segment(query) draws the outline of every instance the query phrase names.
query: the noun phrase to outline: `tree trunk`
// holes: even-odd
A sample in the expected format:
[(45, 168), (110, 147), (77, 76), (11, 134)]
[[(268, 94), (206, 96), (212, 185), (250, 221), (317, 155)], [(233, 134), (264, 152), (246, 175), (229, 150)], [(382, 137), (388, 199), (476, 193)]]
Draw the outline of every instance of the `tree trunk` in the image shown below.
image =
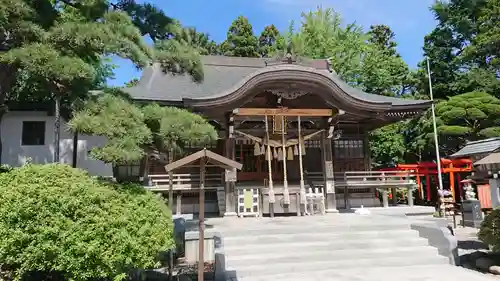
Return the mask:
[(60, 161), (60, 120), (61, 122), (60, 109), (61, 98), (58, 94), (54, 95), (55, 105), (55, 109), (54, 136), (54, 143), (53, 162), (55, 163), (59, 163)]
[(78, 153), (78, 134), (79, 133), (75, 132), (73, 134), (73, 145), (72, 162), (72, 167), (75, 168), (77, 167)]

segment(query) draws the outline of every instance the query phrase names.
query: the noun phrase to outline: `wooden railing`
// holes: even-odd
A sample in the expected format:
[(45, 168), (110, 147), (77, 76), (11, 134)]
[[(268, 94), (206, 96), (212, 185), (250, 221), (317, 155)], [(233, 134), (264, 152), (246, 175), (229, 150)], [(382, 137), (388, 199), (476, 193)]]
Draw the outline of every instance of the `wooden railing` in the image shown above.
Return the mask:
[[(379, 188), (392, 188), (397, 187), (406, 188), (413, 188), (416, 184), (414, 180), (410, 178), (410, 174), (408, 172), (400, 171), (391, 172), (371, 171), (346, 171), (348, 172), (335, 173), (334, 175), (335, 187), (346, 187), (350, 189), (355, 189), (370, 188), (374, 187)], [(314, 184), (320, 184), (323, 180), (323, 172), (309, 172), (307, 175), (307, 179)]]
[[(200, 180), (200, 174), (173, 174), (173, 190), (187, 190), (198, 189)], [(153, 175), (149, 175), (150, 181), (150, 186), (146, 186), (146, 188), (153, 190), (161, 191), (168, 190), (170, 185), (169, 174), (155, 174)], [(223, 173), (217, 173), (213, 174), (205, 174), (205, 189), (215, 189), (220, 186), (224, 184), (223, 179)]]
[(413, 188), (417, 185), (414, 180), (410, 178), (410, 174), (408, 172), (400, 171), (391, 172), (371, 171), (350, 171), (342, 173), (335, 173), (335, 185), (340, 187), (341, 186), (351, 188), (364, 188), (368, 187), (387, 188), (392, 188), (396, 187), (405, 188)]

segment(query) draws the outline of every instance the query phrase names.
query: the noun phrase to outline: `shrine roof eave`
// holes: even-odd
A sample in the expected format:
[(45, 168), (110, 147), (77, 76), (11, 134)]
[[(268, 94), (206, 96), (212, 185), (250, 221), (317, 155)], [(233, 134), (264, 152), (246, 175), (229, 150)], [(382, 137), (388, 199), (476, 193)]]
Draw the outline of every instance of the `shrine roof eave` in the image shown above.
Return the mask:
[(323, 97), (327, 104), (347, 110), (378, 112), (425, 109), (429, 108), (432, 102), (427, 100), (413, 100), (390, 97), (366, 93), (349, 85), (326, 67), (315, 67), (293, 64), (281, 64), (268, 66), (263, 59), (255, 58), (236, 58), (207, 56), (202, 58), (204, 66), (204, 82), (195, 84), (187, 75), (177, 75), (165, 74), (157, 64), (145, 69), (139, 82), (136, 86), (122, 89), (135, 100), (146, 101), (154, 101), (163, 104), (169, 104), (198, 109), (211, 109), (216, 110), (239, 107), (254, 96), (263, 91), (282, 88), (286, 86), (293, 85), (295, 89), (308, 90)]

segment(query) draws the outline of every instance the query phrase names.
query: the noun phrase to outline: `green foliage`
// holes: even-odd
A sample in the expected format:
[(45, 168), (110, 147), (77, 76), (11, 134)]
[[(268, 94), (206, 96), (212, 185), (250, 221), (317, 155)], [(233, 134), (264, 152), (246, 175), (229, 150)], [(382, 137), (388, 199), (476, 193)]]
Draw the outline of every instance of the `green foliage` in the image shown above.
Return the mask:
[(128, 163), (141, 159), (144, 155), (144, 147), (150, 144), (152, 140), (151, 131), (145, 124), (145, 117), (141, 109), (123, 98), (109, 94), (104, 94), (93, 100), (88, 101), (81, 111), (75, 112), (73, 117), (68, 124), (71, 131), (79, 133), (106, 137), (107, 141), (103, 147), (94, 147), (91, 151), (91, 156), (106, 163), (113, 163), (117, 164)]
[(128, 163), (140, 160), (151, 150), (166, 152), (173, 150), (180, 151), (188, 144), (205, 144), (210, 143), (217, 139), (217, 131), (202, 117), (186, 110), (170, 107), (162, 107), (156, 104), (150, 104), (144, 107), (140, 107), (120, 96), (108, 93), (100, 96), (89, 102), (79, 111), (75, 113), (69, 124), (70, 129), (75, 132), (94, 135), (103, 136), (109, 141), (102, 147), (92, 148), (91, 155), (96, 159), (115, 164)]
[(478, 21), (480, 24), (478, 27), (478, 33), (471, 44), (466, 51), (468, 55), (473, 58), (477, 58), (476, 62), (496, 73), (500, 70), (500, 51), (498, 47), (500, 44), (500, 27), (498, 23), (500, 22), (500, 0), (490, 0), (485, 2), (485, 7), (480, 12)]
[[(500, 82), (498, 78), (498, 70), (495, 66), (495, 59), (498, 55), (498, 48), (494, 48), (500, 41), (494, 41), (499, 38), (500, 30), (496, 25), (500, 9), (500, 2), (496, 0), (480, 0), (474, 1), (453, 0), (449, 1), (438, 1), (431, 7), (438, 22), (436, 28), (425, 37), (424, 52), (430, 59), (434, 97), (440, 99), (464, 93), (475, 91), (483, 91), (496, 95), (500, 87)], [(419, 88), (428, 92), (427, 79), (425, 72), (426, 65), (424, 61), (419, 66), (423, 69), (419, 73)]]
[(372, 161), (372, 166), (377, 167), (385, 167), (404, 162), (404, 158), (406, 151), (405, 145), (406, 145), (403, 133), (404, 127), (404, 123), (396, 123), (378, 129), (370, 133), (370, 146)]
[(219, 55), (220, 53), (219, 47), (216, 42), (210, 39), (208, 34), (199, 32), (194, 28), (180, 28), (175, 36), (175, 40), (180, 40), (184, 42), (189, 46), (195, 49), (202, 55)]
[(171, 213), (162, 200), (138, 186), (105, 183), (89, 177), (85, 172), (62, 165), (28, 165), (0, 175), (0, 238), (0, 264), (13, 270), (16, 278), (20, 278), (25, 274), (36, 271), (52, 274), (59, 274), (70, 280), (114, 279), (121, 280), (133, 269), (158, 267), (158, 254), (173, 247)]
[[(446, 101), (442, 101), (436, 105), (436, 121), (438, 133), (439, 149), (443, 155), (449, 155), (455, 152), (467, 142), (492, 137), (496, 137), (500, 136), (500, 100), (489, 94), (482, 92), (472, 92), (451, 97)], [(424, 116), (411, 122), (406, 132), (410, 139), (408, 140), (410, 149), (421, 154), (424, 159), (432, 159), (435, 152), (434, 139), (434, 134), (431, 114), (429, 110)]]
[(475, 140), (487, 137), (496, 137), (500, 136), (495, 134), (500, 128), (500, 100), (490, 94), (479, 92), (473, 92), (451, 97), (448, 101), (440, 103), (436, 106), (436, 114), (443, 123), (439, 128), (440, 134), (451, 135), (469, 140)]
[(207, 144), (212, 142), (218, 138), (217, 133), (213, 127), (201, 116), (190, 112), (186, 110), (173, 107), (162, 107), (157, 104), (150, 104), (142, 108), (145, 118), (145, 124), (150, 128), (153, 133), (153, 143), (155, 148), (160, 151), (181, 151), (187, 144)]
[(249, 22), (247, 18), (243, 16), (239, 16), (231, 25), (227, 33), (227, 38), (224, 42), (221, 47), (223, 52), (225, 56), (248, 57), (259, 57), (258, 49), (258, 41), (255, 35), (254, 35), (252, 26)]
[(277, 41), (280, 36), (280, 34), (276, 27), (273, 25), (269, 25), (264, 28), (259, 38), (259, 52), (261, 57), (268, 57), (276, 52)]
[(491, 246), (493, 251), (500, 252), (500, 209), (496, 208), (489, 213), (484, 219), (481, 223), (481, 226), (477, 237), (487, 245)]
[(302, 21), (300, 26), (296, 31), (293, 21), (287, 33), (278, 39), (276, 45), (283, 52), (290, 45), (294, 53), (301, 56), (316, 59), (329, 59), (333, 69), (343, 80), (356, 87), (371, 93), (393, 96), (403, 94), (407, 87), (403, 83), (408, 81), (409, 72), (408, 67), (399, 55), (395, 53), (394, 33), (386, 26), (373, 26), (371, 32), (365, 33), (361, 27), (353, 23), (344, 26), (341, 16), (332, 9), (324, 9), (320, 7), (317, 10), (302, 14)]
[(115, 5), (111, 5), (115, 8), (126, 12), (132, 19), (133, 24), (138, 28), (143, 36), (148, 36), (153, 42), (170, 39), (173, 32), (172, 28), (176, 28), (178, 22), (172, 18), (165, 15), (163, 10), (150, 3), (138, 3), (134, 0), (119, 0)]

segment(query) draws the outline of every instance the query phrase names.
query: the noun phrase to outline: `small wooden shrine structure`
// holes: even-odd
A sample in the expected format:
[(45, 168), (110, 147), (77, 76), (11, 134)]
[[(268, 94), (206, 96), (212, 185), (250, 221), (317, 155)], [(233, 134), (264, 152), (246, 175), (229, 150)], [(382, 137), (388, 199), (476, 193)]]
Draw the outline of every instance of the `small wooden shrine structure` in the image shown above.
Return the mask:
[(205, 227), (204, 222), (205, 184), (205, 175), (207, 167), (213, 166), (225, 169), (229, 177), (235, 177), (236, 170), (241, 170), (242, 164), (239, 163), (210, 151), (206, 149), (204, 149), (197, 152), (176, 161), (165, 166), (165, 171), (171, 175), (169, 195), (169, 205), (173, 206), (173, 188), (172, 173), (176, 170), (190, 165), (199, 167), (200, 178), (199, 187), (199, 250), (198, 273), (198, 281), (203, 281), (204, 275), (204, 231)]

